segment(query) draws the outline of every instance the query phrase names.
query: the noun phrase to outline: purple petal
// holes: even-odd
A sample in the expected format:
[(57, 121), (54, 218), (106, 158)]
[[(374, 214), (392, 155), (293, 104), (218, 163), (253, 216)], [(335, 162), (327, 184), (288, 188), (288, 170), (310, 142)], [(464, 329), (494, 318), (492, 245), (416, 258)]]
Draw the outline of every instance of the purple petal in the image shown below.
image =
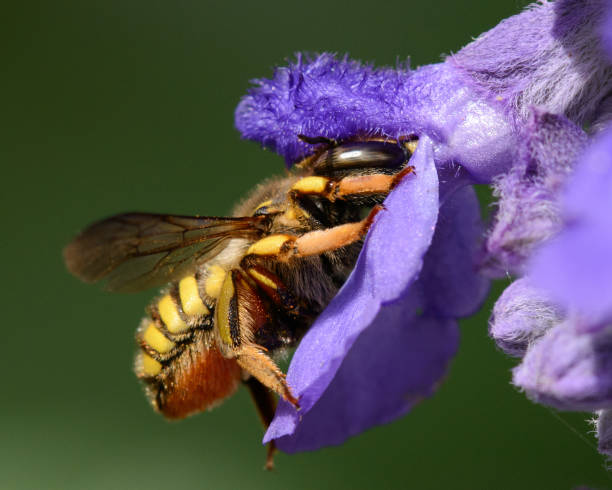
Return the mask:
[(563, 210), (566, 221), (574, 222), (578, 221), (599, 222), (603, 220), (612, 223), (612, 215), (597, 208), (601, 206), (612, 206), (612, 200), (612, 157), (612, 127), (611, 129), (597, 137), (580, 157), (574, 173), (563, 198)]
[(460, 80), (454, 68), (446, 65), (430, 65), (412, 72), (407, 68), (384, 68), (378, 69), (346, 59), (339, 61), (330, 55), (324, 54), (312, 59), (299, 56), (297, 62), (286, 67), (277, 68), (271, 80), (256, 80), (257, 85), (242, 100), (236, 110), (235, 123), (244, 138), (254, 140), (284, 156), (289, 165), (313, 150), (299, 139), (296, 135), (321, 136), (340, 139), (361, 135), (375, 134), (395, 138), (411, 134), (430, 136), (435, 145), (436, 163), (441, 166), (454, 162), (465, 166), (474, 181), (485, 182), (509, 168), (513, 141), (510, 126), (496, 109), (475, 97), (473, 92)]
[(568, 226), (558, 237), (549, 243), (534, 257), (532, 269), (534, 280), (539, 287), (549, 290), (552, 296), (560, 303), (571, 309), (579, 310), (584, 316), (590, 317), (593, 324), (602, 325), (598, 320), (609, 317), (612, 312), (612, 300), (610, 292), (612, 285), (612, 261), (610, 255), (612, 248), (612, 227), (592, 224), (581, 223)]
[(560, 0), (529, 6), (523, 13), (506, 19), (489, 31), (483, 34), (452, 57), (451, 61), (462, 70), (467, 80), (480, 95), (500, 104), (509, 112), (521, 119), (526, 119), (533, 105), (553, 113), (564, 114), (573, 121), (583, 124), (593, 121), (603, 98), (612, 91), (612, 66), (601, 45), (599, 38), (604, 16), (604, 1)]
[(525, 278), (520, 278), (507, 287), (495, 304), (490, 323), (490, 335), (496, 342), (499, 348), (511, 356), (522, 357), (530, 345), (545, 334), (549, 330), (562, 322), (565, 316), (559, 307), (555, 305), (543, 291), (533, 287), (529, 280)]
[(507, 273), (520, 273), (524, 271), (525, 262), (532, 255), (534, 248), (558, 232), (561, 227), (561, 219), (558, 198), (560, 189), (569, 176), (579, 153), (586, 143), (586, 136), (580, 128), (562, 116), (534, 111), (531, 120), (522, 133), (522, 144), (518, 151), (517, 161), (508, 174), (497, 180), (495, 184), (495, 194), (500, 198), (493, 228), (488, 235), (485, 252), (484, 266), (490, 275), (502, 276)]
[(477, 272), (476, 261), (483, 229), (479, 203), (473, 187), (461, 187), (446, 198), (440, 208), (436, 230), (432, 244), (426, 255), (423, 270), (420, 277), (428, 307), (444, 316), (459, 317), (471, 315), (481, 306), (487, 295), (489, 288), (489, 280)]
[(612, 128), (598, 137), (581, 159), (569, 184), (563, 201), (566, 226), (558, 236), (543, 247), (534, 257), (531, 264), (531, 274), (536, 285), (551, 292), (552, 296), (560, 303), (580, 311), (582, 315), (590, 317), (594, 323), (612, 316), (612, 261), (609, 254), (612, 249), (612, 159)]
[(415, 167), (415, 175), (407, 176), (392, 192), (384, 202), (385, 210), (382, 211), (368, 235), (358, 262), (363, 258), (364, 272), (361, 279), (357, 279), (358, 273), (352, 273), (347, 282), (354, 278), (377, 302), (389, 302), (395, 300), (414, 280), (422, 266), (423, 256), (429, 247), (435, 230), (439, 206), (438, 185), (438, 176), (434, 165), (431, 140), (425, 137), (420, 140), (417, 150), (409, 163)]
[(292, 435), (277, 439), (277, 445), (285, 452), (292, 452), (318, 449), (323, 446), (336, 445), (372, 426), (386, 423), (408, 412), (418, 402), (432, 394), (440, 378), (445, 374), (448, 362), (456, 352), (458, 341), (458, 328), (455, 320), (416, 315), (414, 301), (401, 300), (382, 308), (371, 326), (361, 334), (344, 360), (335, 377), (316, 405), (308, 412)]
[[(421, 268), (423, 257), (432, 240), (438, 213), (438, 179), (434, 164), (431, 141), (424, 136), (410, 162), (416, 167), (416, 175), (408, 175), (385, 200), (385, 209), (378, 214), (365, 242), (355, 268), (342, 288), (301, 341), (290, 365), (287, 381), (300, 401), (301, 409), (299, 414), (289, 405), (280, 401), (275, 418), (266, 433), (265, 442), (294, 432), (299, 420), (308, 417), (310, 409), (315, 405), (330, 384), (358, 336), (370, 325), (380, 310), (382, 304), (396, 300), (414, 280)], [(355, 371), (355, 377), (364, 374)]]
[(595, 410), (612, 406), (612, 327), (609, 326), (595, 333), (584, 333), (575, 328), (574, 320), (572, 319), (552, 329), (528, 349), (521, 365), (514, 370), (514, 383), (525, 390), (528, 397), (537, 402), (565, 410)]

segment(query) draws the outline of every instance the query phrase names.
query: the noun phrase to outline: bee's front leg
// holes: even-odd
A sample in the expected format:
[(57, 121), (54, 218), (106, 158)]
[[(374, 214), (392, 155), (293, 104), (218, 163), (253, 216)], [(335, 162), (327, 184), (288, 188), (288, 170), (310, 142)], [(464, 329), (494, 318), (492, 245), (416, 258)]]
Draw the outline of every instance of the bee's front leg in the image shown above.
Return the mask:
[(290, 190), (290, 198), (295, 202), (299, 203), (301, 199), (310, 196), (316, 196), (332, 202), (339, 200), (351, 200), (371, 196), (386, 195), (407, 175), (414, 173), (415, 169), (413, 166), (408, 166), (396, 174), (376, 173), (361, 175), (352, 175), (336, 180), (323, 176), (307, 176), (297, 181)]

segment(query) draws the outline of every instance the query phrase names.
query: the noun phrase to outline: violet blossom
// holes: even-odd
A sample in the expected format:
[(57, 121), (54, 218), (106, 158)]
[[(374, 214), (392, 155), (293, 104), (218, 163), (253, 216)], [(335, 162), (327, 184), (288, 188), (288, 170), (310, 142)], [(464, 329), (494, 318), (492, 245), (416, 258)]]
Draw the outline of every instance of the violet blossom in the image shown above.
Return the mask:
[[(385, 200), (385, 210), (376, 216), (354, 269), (341, 290), (304, 337), (294, 355), (286, 378), (302, 405), (299, 413), (282, 401), (263, 441), (275, 440), (280, 448), (290, 453), (336, 444), (374, 425), (386, 423), (408, 412), (415, 403), (434, 392), (457, 348), (457, 319), (477, 311), (485, 296), (489, 285), (475, 265), (479, 258), (490, 273), (524, 273), (528, 259), (539, 244), (555, 235), (564, 226), (558, 197), (588, 139), (580, 127), (589, 123), (594, 130), (610, 120), (611, 66), (599, 53), (603, 1), (562, 1), (538, 4), (508, 19), (441, 64), (425, 66), (413, 71), (405, 67), (379, 69), (327, 54), (314, 57), (298, 56), (296, 62), (276, 70), (272, 78), (258, 80), (236, 110), (236, 125), (243, 135), (284, 156), (289, 166), (312, 150), (296, 135), (323, 136), (341, 140), (361, 133), (394, 138), (407, 135), (419, 137), (419, 145), (410, 162), (417, 174), (404, 179)], [(544, 341), (554, 329), (562, 343), (567, 336), (558, 326), (567, 323), (567, 310), (525, 279), (517, 280), (498, 302), (491, 332), (502, 348), (514, 355), (529, 357), (532, 347)], [(482, 225), (472, 183), (494, 183), (500, 198), (499, 211), (481, 256)]]
[(478, 202), (470, 183), (489, 183), (494, 176), (510, 168), (513, 143), (513, 129), (500, 110), (479, 98), (461, 79), (456, 68), (449, 64), (430, 65), (411, 72), (408, 68), (380, 69), (325, 54), (311, 58), (299, 56), (294, 64), (276, 70), (271, 80), (259, 80), (236, 109), (236, 125), (245, 138), (253, 139), (284, 156), (289, 165), (313, 149), (298, 139), (297, 134), (342, 139), (358, 134), (370, 134), (396, 138), (410, 134), (419, 137), (418, 147), (410, 161), (417, 173), (404, 179), (385, 200), (385, 209), (376, 216), (355, 267), (343, 287), (301, 341), (289, 367), (287, 380), (302, 405), (299, 413), (282, 399), (264, 440), (275, 439), (279, 447), (288, 452), (310, 450), (339, 443), (369, 427), (391, 421), (409, 411), (413, 405), (434, 392), (457, 349), (458, 335), (457, 318), (471, 314), (479, 308), (488, 290), (488, 280), (479, 275), (475, 265), (482, 228)]
[[(489, 274), (511, 273), (523, 276), (506, 289), (495, 306), (491, 322), (491, 334), (501, 349), (523, 360), (513, 371), (513, 383), (535, 401), (563, 410), (600, 411), (598, 427), (600, 451), (612, 457), (612, 264), (610, 257), (612, 246), (612, 83), (612, 2), (563, 0), (536, 6), (506, 21), (477, 40), (456, 57), (458, 64), (482, 94), (490, 100), (498, 100), (513, 120), (520, 136), (515, 161), (509, 172), (495, 180), (496, 192), (500, 200), (494, 225), (488, 234), (484, 263)], [(479, 52), (484, 61), (475, 59)]]

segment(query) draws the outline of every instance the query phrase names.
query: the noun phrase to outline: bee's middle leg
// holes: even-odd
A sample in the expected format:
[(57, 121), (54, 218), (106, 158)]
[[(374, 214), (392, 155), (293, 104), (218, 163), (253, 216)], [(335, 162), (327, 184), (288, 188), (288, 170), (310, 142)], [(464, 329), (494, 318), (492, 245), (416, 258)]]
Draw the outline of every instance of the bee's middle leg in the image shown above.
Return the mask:
[(251, 256), (274, 257), (281, 261), (287, 261), (292, 258), (313, 256), (336, 250), (356, 242), (364, 237), (372, 223), (377, 213), (385, 208), (381, 205), (375, 205), (366, 218), (358, 222), (344, 224), (325, 229), (312, 231), (299, 236), (280, 234), (268, 236), (254, 243), (247, 251), (247, 257)]

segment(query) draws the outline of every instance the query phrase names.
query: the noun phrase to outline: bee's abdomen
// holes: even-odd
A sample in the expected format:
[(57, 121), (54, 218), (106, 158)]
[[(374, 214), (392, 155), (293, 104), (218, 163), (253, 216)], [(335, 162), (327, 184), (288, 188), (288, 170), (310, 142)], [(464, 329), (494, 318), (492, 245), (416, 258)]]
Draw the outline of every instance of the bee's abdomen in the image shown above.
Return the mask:
[(240, 381), (241, 369), (235, 359), (226, 359), (216, 347), (212, 331), (213, 323), (213, 304), (225, 274), (224, 268), (206, 267), (201, 278), (197, 275), (186, 276), (149, 307), (149, 316), (144, 319), (137, 335), (141, 349), (136, 358), (136, 373), (145, 383), (147, 395), (154, 408), (168, 418), (181, 418), (213, 406), (235, 391)]
[(183, 278), (150, 306), (149, 311), (149, 316), (143, 320), (137, 334), (137, 339), (141, 348), (136, 361), (136, 371), (138, 376), (143, 379), (153, 381), (161, 375), (167, 365), (185, 350), (185, 346), (193, 340), (194, 331), (212, 328), (212, 316), (209, 308), (204, 301), (194, 274)]

